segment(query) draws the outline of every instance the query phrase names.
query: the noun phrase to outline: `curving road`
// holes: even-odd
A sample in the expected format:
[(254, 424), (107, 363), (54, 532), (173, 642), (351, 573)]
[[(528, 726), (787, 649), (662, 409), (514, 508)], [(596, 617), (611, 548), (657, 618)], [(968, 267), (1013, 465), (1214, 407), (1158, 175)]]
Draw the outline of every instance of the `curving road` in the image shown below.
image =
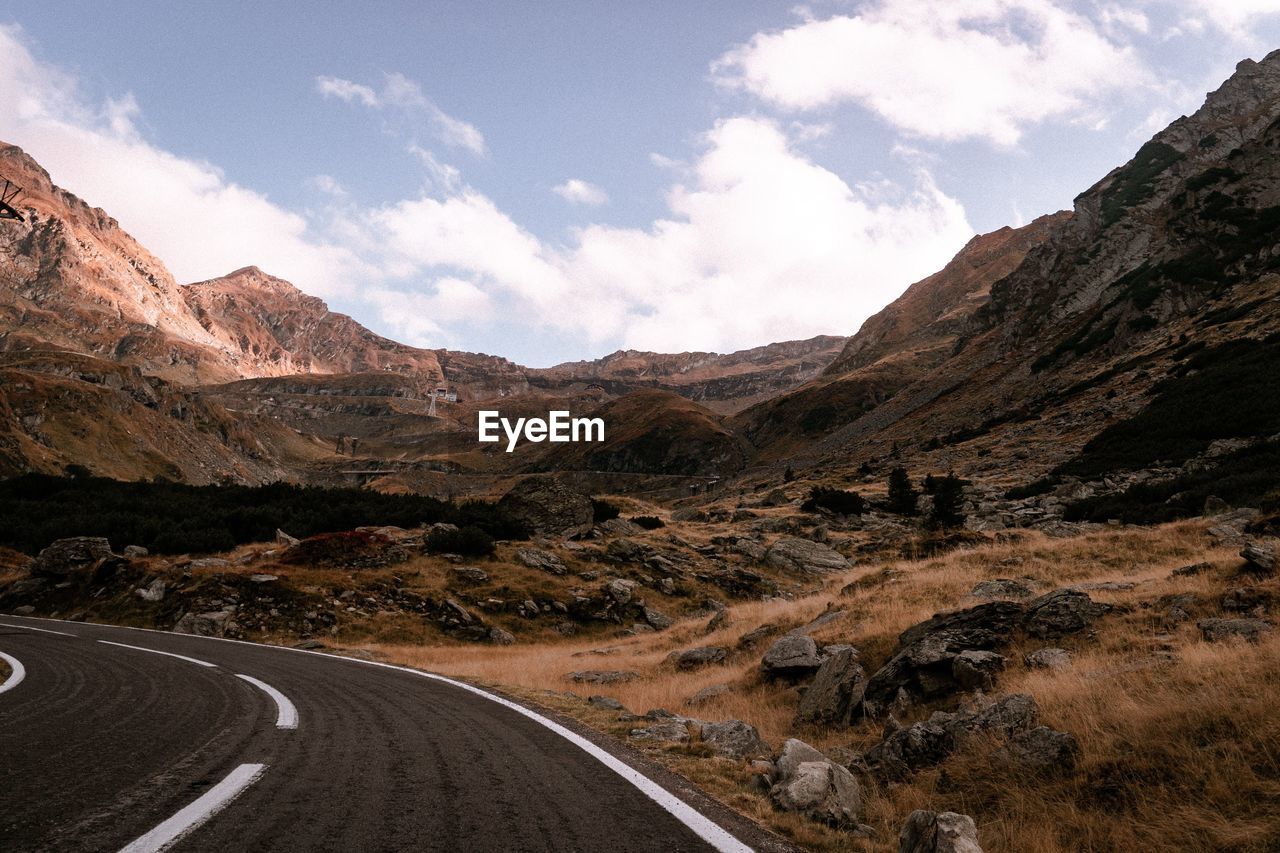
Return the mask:
[(508, 701), (455, 682), (411, 670), (282, 648), (80, 623), (0, 616), (0, 650), (26, 670), (23, 681), (0, 693), (0, 849), (76, 851), (233, 850), (276, 851), (705, 851), (786, 850), (786, 845), (690, 789), (682, 780)]

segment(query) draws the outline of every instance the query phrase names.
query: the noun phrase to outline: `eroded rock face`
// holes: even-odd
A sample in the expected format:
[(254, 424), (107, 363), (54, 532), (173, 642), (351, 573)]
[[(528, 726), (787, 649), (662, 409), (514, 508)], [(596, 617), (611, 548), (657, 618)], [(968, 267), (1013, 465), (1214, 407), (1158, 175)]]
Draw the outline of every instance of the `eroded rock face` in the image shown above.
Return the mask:
[(851, 724), (855, 710), (861, 702), (866, 683), (866, 674), (857, 661), (857, 651), (850, 646), (834, 651), (820, 666), (813, 680), (801, 699), (795, 718), (796, 724), (813, 724), (839, 726), (847, 726)]
[(764, 562), (775, 569), (805, 574), (823, 574), (850, 568), (852, 564), (842, 555), (825, 545), (811, 540), (792, 537), (785, 537), (776, 541), (765, 553)]
[(230, 605), (221, 610), (201, 613), (188, 612), (181, 617), (172, 629), (174, 633), (213, 637), (224, 637), (234, 626), (234, 617), (237, 610), (236, 606)]
[(1209, 642), (1218, 642), (1234, 639), (1242, 639), (1255, 643), (1265, 634), (1272, 630), (1272, 625), (1265, 620), (1249, 618), (1228, 619), (1220, 618), (1201, 619), (1196, 626), (1201, 630), (1205, 640)]
[(1033, 590), (1027, 582), (1015, 579), (999, 578), (1001, 579), (985, 580), (976, 584), (971, 591), (972, 596), (986, 600), (1013, 599), (1019, 600), (1029, 598), (1033, 595)]
[(1028, 668), (1058, 670), (1070, 667), (1073, 659), (1068, 651), (1058, 648), (1043, 648), (1030, 653), (1025, 656), (1024, 661)]
[(1276, 569), (1277, 562), (1276, 549), (1274, 545), (1261, 543), (1251, 543), (1241, 550), (1240, 555), (1253, 570), (1272, 574)]
[(552, 552), (535, 548), (523, 548), (516, 551), (515, 556), (516, 561), (527, 567), (536, 569), (560, 576), (567, 574), (568, 568), (561, 558)]
[(925, 810), (916, 810), (909, 815), (899, 836), (899, 853), (982, 853), (974, 821), (968, 816), (953, 812), (937, 812)]
[(1025, 626), (1030, 635), (1040, 638), (1055, 638), (1078, 632), (1090, 626), (1094, 620), (1111, 609), (1108, 605), (1093, 602), (1086, 593), (1078, 590), (1062, 589), (1047, 594), (1030, 602), (1027, 607)]
[(523, 524), (532, 533), (570, 538), (588, 533), (593, 527), (593, 514), (591, 502), (588, 497), (570, 489), (548, 475), (524, 478), (500, 499), (499, 506)]
[(861, 803), (861, 788), (847, 769), (827, 758), (819, 751), (799, 740), (789, 739), (775, 760), (770, 797), (778, 809), (800, 813), (813, 820), (841, 827), (856, 826)]
[(669, 659), (676, 669), (683, 671), (689, 671), (725, 662), (727, 655), (727, 649), (720, 647), (699, 647), (671, 653)]
[(992, 756), (996, 761), (1013, 765), (1023, 770), (1039, 773), (1067, 773), (1074, 769), (1080, 750), (1079, 743), (1072, 733), (1055, 730), (1046, 726), (1038, 726), (1032, 729), (1016, 733)]
[(730, 720), (722, 722), (702, 724), (700, 732), (702, 740), (719, 755), (740, 760), (754, 758), (768, 755), (770, 751), (767, 744), (763, 741), (755, 727), (740, 720)]

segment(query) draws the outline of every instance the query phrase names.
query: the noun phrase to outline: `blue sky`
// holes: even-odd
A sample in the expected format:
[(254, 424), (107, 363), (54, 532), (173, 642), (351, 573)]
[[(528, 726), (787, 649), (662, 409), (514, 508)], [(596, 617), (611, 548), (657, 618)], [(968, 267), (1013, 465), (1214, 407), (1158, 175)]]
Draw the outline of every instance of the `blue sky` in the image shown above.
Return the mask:
[(876, 0), (793, 4), (754, 2), (471, 2), (417, 3), (0, 3), (0, 138), (25, 147), (60, 184), (107, 210), (187, 282), (252, 264), (284, 277), (383, 334), (411, 343), (497, 353), (533, 366), (602, 355), (617, 348), (723, 351), (820, 333), (847, 334), (911, 283), (938, 268), (972, 235), (1060, 209), (1175, 116), (1193, 110), (1242, 58), (1280, 47), (1280, 0), (1076, 0)]

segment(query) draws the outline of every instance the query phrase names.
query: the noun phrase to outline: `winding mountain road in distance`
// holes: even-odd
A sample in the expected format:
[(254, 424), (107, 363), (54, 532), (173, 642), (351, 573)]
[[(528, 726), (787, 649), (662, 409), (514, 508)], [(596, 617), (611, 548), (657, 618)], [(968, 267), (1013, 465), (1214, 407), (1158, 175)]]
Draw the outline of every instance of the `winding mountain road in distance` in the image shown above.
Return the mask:
[(789, 846), (700, 794), (680, 779), (616, 750), (608, 750), (555, 721), (477, 688), (414, 670), (283, 648), (107, 626), (0, 615), (0, 650), (26, 670), (23, 680), (0, 694), (0, 850), (112, 851), (202, 850), (307, 851), (701, 851), (791, 850)]

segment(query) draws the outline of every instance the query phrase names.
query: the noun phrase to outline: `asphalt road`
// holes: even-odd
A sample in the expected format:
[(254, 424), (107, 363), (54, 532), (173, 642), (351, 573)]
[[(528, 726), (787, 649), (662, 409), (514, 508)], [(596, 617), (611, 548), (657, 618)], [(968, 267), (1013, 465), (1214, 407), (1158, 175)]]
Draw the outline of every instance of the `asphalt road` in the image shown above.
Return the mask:
[(25, 679), (0, 694), (0, 850), (435, 851), (679, 851), (783, 849), (752, 827), (616, 747), (606, 751), (553, 721), (458, 685), (401, 669), (265, 646), (78, 623), (0, 616), (0, 651), (22, 663)]

